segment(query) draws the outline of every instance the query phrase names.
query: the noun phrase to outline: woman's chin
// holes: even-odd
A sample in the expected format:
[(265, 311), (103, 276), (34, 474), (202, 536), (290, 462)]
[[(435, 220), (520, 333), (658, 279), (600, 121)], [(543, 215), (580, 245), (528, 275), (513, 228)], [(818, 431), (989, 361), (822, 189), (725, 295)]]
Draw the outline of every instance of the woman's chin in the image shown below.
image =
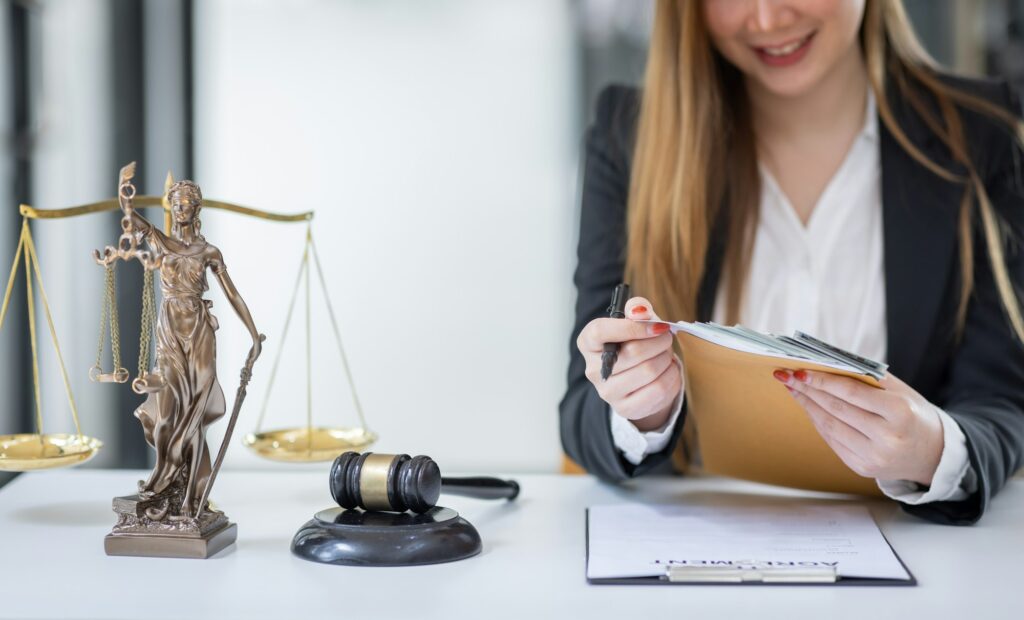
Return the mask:
[(769, 75), (759, 75), (755, 77), (758, 89), (765, 93), (778, 98), (793, 99), (802, 97), (813, 91), (821, 78), (810, 71), (774, 71)]

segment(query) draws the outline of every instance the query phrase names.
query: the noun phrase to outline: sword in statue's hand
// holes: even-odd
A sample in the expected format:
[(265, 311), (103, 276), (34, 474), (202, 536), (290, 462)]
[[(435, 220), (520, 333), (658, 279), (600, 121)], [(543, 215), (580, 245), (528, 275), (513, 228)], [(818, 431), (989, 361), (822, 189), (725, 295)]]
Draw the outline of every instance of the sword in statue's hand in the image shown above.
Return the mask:
[[(252, 368), (261, 351), (261, 346), (258, 350), (254, 345), (248, 356), (240, 374), (240, 383), (236, 395), (232, 412), (227, 425), (221, 447), (213, 464), (210, 475), (195, 514), (200, 515), (205, 508), (214, 482), (220, 469), (237, 421), (241, 406), (246, 396), (247, 387), (252, 375)], [(264, 334), (259, 334), (259, 343), (264, 342), (266, 338)]]

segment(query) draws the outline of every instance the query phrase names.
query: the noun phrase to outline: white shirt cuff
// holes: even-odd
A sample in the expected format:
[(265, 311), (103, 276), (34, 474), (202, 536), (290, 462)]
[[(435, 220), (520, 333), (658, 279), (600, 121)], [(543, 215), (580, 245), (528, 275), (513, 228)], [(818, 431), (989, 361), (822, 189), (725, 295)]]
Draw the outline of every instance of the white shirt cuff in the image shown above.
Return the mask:
[(965, 435), (955, 420), (945, 412), (937, 408), (943, 431), (944, 447), (930, 487), (924, 490), (915, 482), (903, 480), (877, 480), (878, 487), (886, 496), (906, 504), (915, 505), (941, 501), (960, 501), (966, 499), (977, 490), (977, 476), (969, 461)]
[(613, 408), (609, 407), (611, 432), (614, 444), (622, 453), (625, 459), (634, 465), (638, 465), (647, 455), (661, 451), (667, 446), (671, 438), (672, 432), (680, 415), (684, 399), (684, 392), (682, 389), (673, 404), (673, 413), (665, 425), (658, 429), (646, 432), (640, 431), (632, 422), (616, 413)]

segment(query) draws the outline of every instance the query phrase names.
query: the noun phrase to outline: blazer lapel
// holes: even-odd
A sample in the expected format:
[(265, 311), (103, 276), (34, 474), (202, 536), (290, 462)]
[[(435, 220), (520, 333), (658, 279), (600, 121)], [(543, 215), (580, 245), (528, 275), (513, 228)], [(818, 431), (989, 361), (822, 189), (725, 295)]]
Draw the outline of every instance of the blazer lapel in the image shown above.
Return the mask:
[[(912, 385), (922, 357), (934, 332), (937, 315), (957, 260), (957, 218), (963, 187), (939, 178), (907, 154), (879, 118), (882, 186), (884, 268), (886, 281), (887, 355), (891, 372)], [(908, 136), (928, 157), (945, 168), (954, 170), (937, 143), (916, 117), (908, 117), (907, 111), (897, 109), (897, 120)]]

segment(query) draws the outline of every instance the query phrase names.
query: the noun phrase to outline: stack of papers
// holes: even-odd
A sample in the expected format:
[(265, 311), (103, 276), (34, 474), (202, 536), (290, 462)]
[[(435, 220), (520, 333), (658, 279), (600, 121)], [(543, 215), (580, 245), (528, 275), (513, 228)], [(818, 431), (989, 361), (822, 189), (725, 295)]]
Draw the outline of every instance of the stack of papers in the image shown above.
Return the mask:
[(682, 331), (718, 345), (738, 351), (793, 361), (806, 361), (841, 370), (870, 376), (878, 380), (883, 379), (888, 365), (862, 357), (829, 344), (797, 330), (793, 336), (788, 336), (763, 333), (738, 325), (730, 327), (710, 322), (691, 322), (638, 321), (646, 323), (660, 323), (668, 325), (674, 334)]

